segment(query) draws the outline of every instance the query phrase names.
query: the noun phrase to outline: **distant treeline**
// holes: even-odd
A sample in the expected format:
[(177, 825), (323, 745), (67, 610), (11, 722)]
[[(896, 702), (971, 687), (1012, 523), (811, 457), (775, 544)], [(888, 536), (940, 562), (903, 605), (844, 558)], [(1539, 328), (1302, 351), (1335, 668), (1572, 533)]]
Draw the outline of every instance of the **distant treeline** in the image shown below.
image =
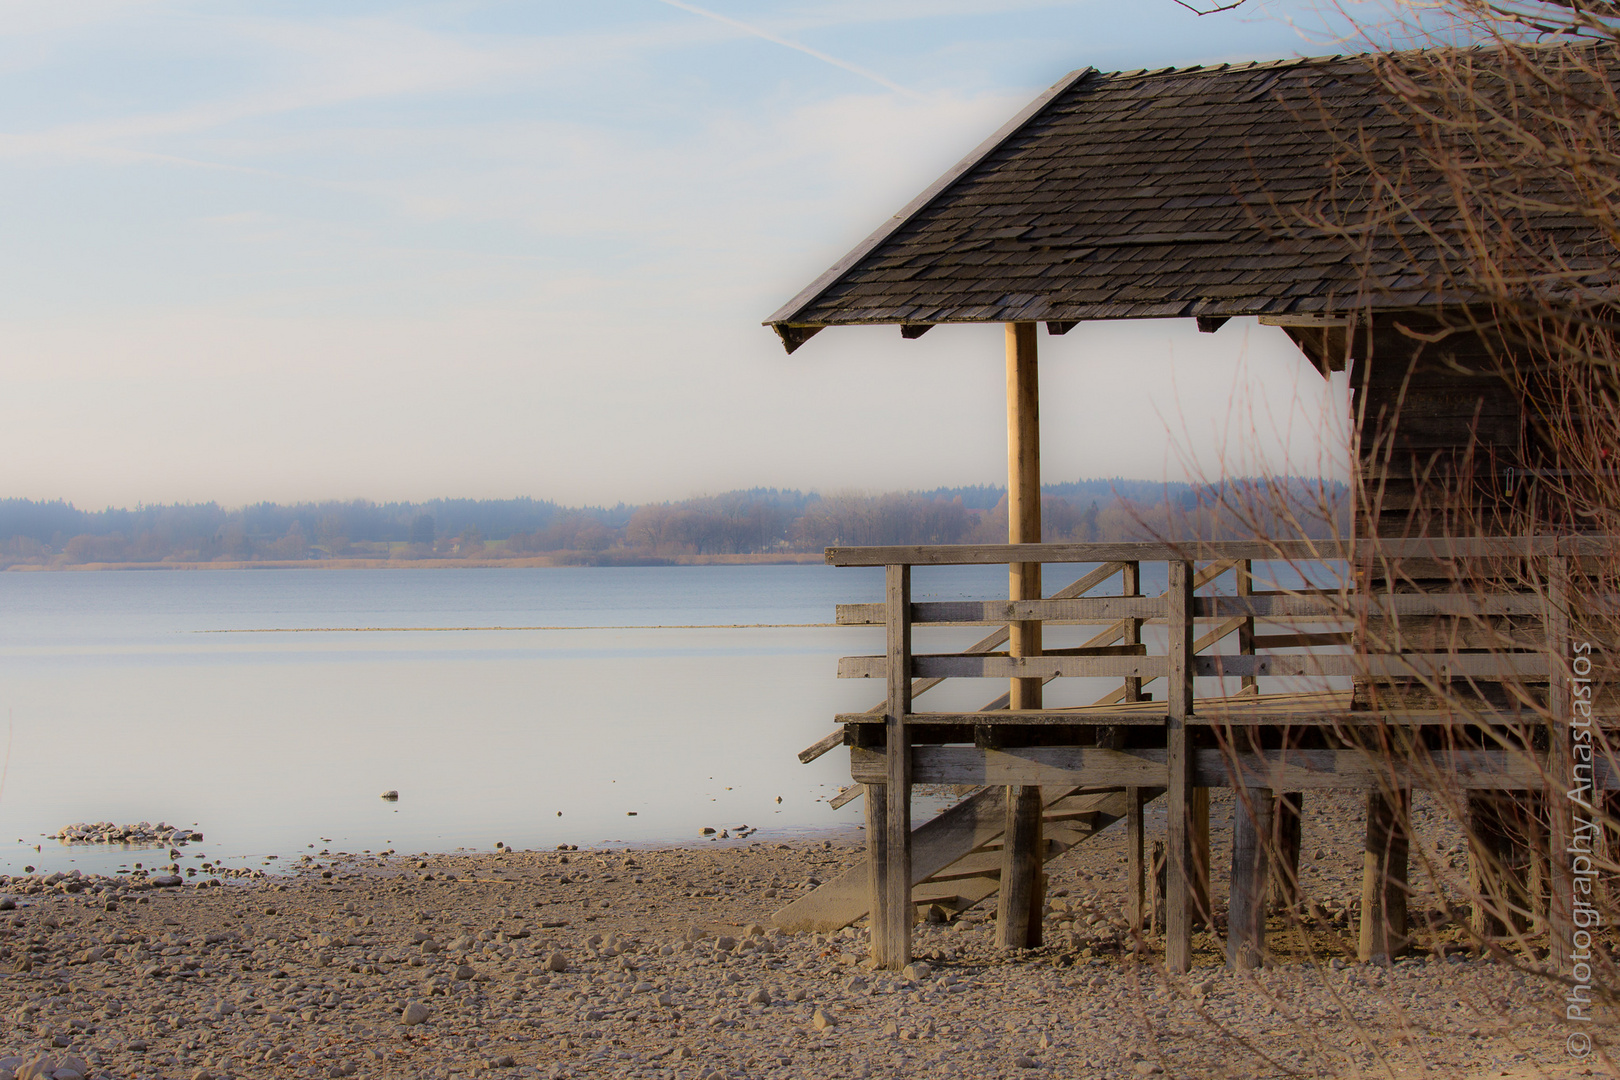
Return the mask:
[[(1006, 489), (979, 486), (884, 494), (831, 494), (755, 489), (662, 504), (572, 507), (531, 499), (374, 503), (364, 500), (223, 507), (214, 502), (83, 511), (66, 502), (0, 499), (0, 566), (123, 563), (290, 562), (329, 559), (534, 559), (563, 563), (640, 563), (814, 552), (830, 545), (1006, 542)], [(1140, 539), (1155, 536), (1327, 535), (1344, 511), (1344, 485), (1312, 480), (1287, 480), (1263, 492), (1252, 486), (1211, 487), (1113, 479), (1054, 484), (1043, 489), (1043, 527), (1047, 542)]]

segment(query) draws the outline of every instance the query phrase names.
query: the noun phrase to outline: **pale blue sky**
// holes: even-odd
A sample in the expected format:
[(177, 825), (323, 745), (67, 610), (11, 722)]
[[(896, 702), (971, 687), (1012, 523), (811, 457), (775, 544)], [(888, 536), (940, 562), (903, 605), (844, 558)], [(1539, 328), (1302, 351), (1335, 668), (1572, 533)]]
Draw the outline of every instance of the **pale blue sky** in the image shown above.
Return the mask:
[[(828, 331), (787, 359), (761, 320), (1043, 88), (1076, 66), (1113, 70), (1338, 52), (1318, 29), (1315, 2), (1274, 2), (1199, 19), (1168, 0), (835, 0), (816, 2), (625, 0), (403, 3), (55, 1), (0, 3), (0, 496), (68, 497), (85, 506), (139, 501), (529, 495), (571, 502), (664, 499), (751, 485), (869, 489), (999, 481), (1005, 470), (1000, 330), (944, 327), (913, 343), (892, 329)], [(1213, 338), (1176, 324), (1085, 327), (1043, 344), (1046, 477), (1181, 475), (1176, 440), (1214, 467), (1216, 448), (1241, 459), (1248, 429), (1286, 429), (1259, 457), (1314, 472), (1332, 401), (1278, 332), (1232, 325)], [(1262, 381), (1268, 395), (1246, 403), (1241, 387)]]

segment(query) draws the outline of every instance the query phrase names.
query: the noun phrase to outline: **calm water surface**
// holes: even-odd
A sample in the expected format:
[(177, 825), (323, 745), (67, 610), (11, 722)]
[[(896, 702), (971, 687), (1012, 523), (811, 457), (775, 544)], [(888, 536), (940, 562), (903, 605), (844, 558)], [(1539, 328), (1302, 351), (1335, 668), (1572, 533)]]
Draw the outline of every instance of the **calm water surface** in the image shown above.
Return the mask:
[[(862, 817), (859, 800), (834, 813), (824, 801), (848, 781), (847, 756), (838, 750), (805, 767), (794, 755), (829, 731), (834, 713), (868, 708), (882, 698), (881, 681), (836, 679), (836, 657), (883, 652), (882, 629), (831, 627), (835, 603), (882, 600), (882, 570), (811, 565), (647, 568), (0, 573), (0, 869), (111, 869), (134, 861), (167, 862), (165, 853), (62, 846), (41, 836), (78, 821), (195, 823), (208, 839), (186, 852), (261, 866), (310, 849), (412, 851), (697, 840), (700, 827), (754, 826), (765, 839), (856, 825)], [(918, 600), (1006, 596), (1006, 567), (918, 568), (913, 587)], [(919, 703), (928, 708), (978, 708), (1006, 688), (979, 680), (954, 680)], [(1076, 678), (1052, 684), (1046, 696), (1052, 705), (1089, 703), (1114, 684)], [(954, 651), (987, 633), (971, 628), (918, 631), (917, 652)], [(1048, 645), (1074, 644), (1095, 630), (1052, 627)], [(1049, 592), (1089, 568), (1049, 568)], [(1163, 589), (1163, 566), (1144, 566), (1144, 592)], [(401, 792), (397, 804), (378, 798), (385, 788)]]
[[(794, 754), (830, 730), (833, 713), (869, 707), (882, 695), (879, 683), (835, 679), (837, 655), (882, 651), (881, 631), (791, 624), (831, 623), (836, 602), (881, 600), (881, 571), (794, 565), (672, 568), (0, 573), (0, 868), (114, 868), (143, 854), (59, 845), (40, 836), (80, 820), (197, 822), (208, 842), (187, 852), (253, 860), (321, 848), (416, 850), (695, 839), (701, 826), (751, 825), (765, 838), (858, 823), (859, 801), (835, 813), (822, 801), (847, 781), (847, 758), (836, 752), (804, 767)], [(939, 571), (945, 597), (982, 583), (994, 596), (1005, 570)], [(398, 804), (378, 798), (384, 788), (401, 792)]]

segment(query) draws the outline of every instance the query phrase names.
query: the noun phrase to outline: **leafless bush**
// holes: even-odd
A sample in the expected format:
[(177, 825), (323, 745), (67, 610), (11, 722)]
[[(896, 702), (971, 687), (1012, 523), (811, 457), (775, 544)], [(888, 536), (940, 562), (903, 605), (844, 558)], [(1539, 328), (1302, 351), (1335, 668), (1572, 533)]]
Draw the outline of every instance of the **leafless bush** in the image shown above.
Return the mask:
[[(1320, 109), (1299, 120), (1324, 125), (1331, 137), (1330, 183), (1308, 204), (1271, 205), (1267, 224), (1280, 238), (1304, 232), (1337, 236), (1364, 276), (1343, 339), (1356, 389), (1355, 524), (1341, 535), (1348, 549), (1338, 618), (1363, 666), (1354, 680), (1353, 707), (1370, 722), (1329, 726), (1310, 737), (1366, 751), (1401, 834), (1423, 835), (1406, 792), (1409, 781), (1466, 832), (1467, 876), (1448, 850), (1412, 844), (1409, 906), (1439, 917), (1416, 919), (1398, 943), (1406, 949), (1483, 952), (1554, 982), (1560, 995), (1584, 981), (1597, 1001), (1614, 1002), (1620, 830), (1601, 776), (1619, 774), (1612, 723), (1620, 678), (1620, 551), (1600, 539), (1620, 535), (1620, 92), (1620, 5), (1442, 0), (1417, 10), (1404, 26), (1365, 28), (1379, 40), (1432, 38), (1426, 50), (1373, 51), (1366, 60), (1399, 127), (1371, 125)], [(1431, 421), (1413, 387), (1449, 376), (1481, 402), (1466, 430), (1442, 440), (1415, 438)], [(1261, 481), (1220, 491), (1227, 513), (1278, 539), (1306, 534), (1288, 519), (1277, 483)], [(1404, 540), (1473, 537), (1531, 538), (1518, 549), (1415, 557)], [(1500, 754), (1527, 786), (1487, 788), (1457, 765), (1470, 754)], [(1489, 410), (1492, 380), (1517, 410), (1518, 433), (1506, 440)], [(1382, 659), (1396, 653), (1440, 656), (1445, 662), (1392, 677)], [(1591, 893), (1567, 867), (1586, 841), (1587, 822), (1593, 827)], [(1404, 615), (1416, 595), (1454, 597), (1448, 615)], [(1308, 895), (1284, 913), (1293, 929), (1319, 927)], [(1601, 1046), (1614, 1041), (1612, 1014), (1598, 1009), (1588, 1031)], [(1580, 935), (1571, 904), (1588, 903), (1602, 930)], [(1275, 867), (1284, 838), (1269, 837)]]

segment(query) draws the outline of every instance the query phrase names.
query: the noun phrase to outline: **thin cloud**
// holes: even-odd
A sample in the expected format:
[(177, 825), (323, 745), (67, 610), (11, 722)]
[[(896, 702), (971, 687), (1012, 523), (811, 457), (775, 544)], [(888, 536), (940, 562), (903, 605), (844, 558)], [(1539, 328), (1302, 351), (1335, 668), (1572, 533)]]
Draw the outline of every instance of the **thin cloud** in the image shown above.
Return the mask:
[(873, 82), (898, 94), (920, 101), (927, 101), (926, 97), (873, 72), (815, 49), (771, 33), (763, 29), (680, 0), (657, 0), (661, 3), (720, 23), (819, 60)]

